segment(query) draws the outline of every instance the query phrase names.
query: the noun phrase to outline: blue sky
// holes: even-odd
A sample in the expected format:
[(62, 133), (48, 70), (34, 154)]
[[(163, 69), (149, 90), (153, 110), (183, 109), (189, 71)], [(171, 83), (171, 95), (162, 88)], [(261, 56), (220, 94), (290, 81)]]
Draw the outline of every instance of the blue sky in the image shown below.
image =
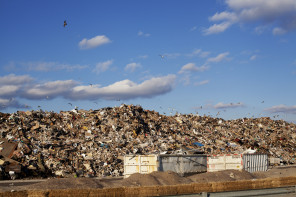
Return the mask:
[[(167, 115), (178, 113), (187, 114), (191, 113), (229, 119), (248, 117), (268, 117), (296, 122), (296, 54), (296, 0), (198, 0), (136, 0), (116, 1), (112, 0), (98, 1), (42, 1), (0, 0), (0, 23), (1, 27), (0, 46), (0, 111), (11, 113), (19, 110), (33, 110), (62, 111), (71, 110), (76, 106), (80, 109), (94, 109), (118, 106), (122, 103), (140, 105), (145, 109), (154, 110)], [(63, 27), (66, 19), (67, 26)]]

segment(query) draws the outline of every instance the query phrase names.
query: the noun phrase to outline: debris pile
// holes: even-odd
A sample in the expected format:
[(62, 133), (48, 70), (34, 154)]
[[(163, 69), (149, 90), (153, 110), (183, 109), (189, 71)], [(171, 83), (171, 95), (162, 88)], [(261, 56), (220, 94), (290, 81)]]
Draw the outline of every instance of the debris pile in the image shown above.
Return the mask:
[(59, 113), (39, 111), (20, 111), (10, 114), (0, 113), (0, 179), (11, 178), (52, 177), (50, 176), (68, 177), (119, 176), (123, 175), (123, 156), (127, 154), (174, 154), (179, 153), (186, 154), (199, 153), (208, 154), (241, 153), (245, 151), (251, 151), (261, 153), (266, 153), (274, 157), (281, 158), (284, 163), (296, 163), (296, 125), (282, 120), (272, 120), (268, 117), (262, 118), (248, 118), (233, 120), (225, 120), (218, 118), (188, 114), (177, 114), (173, 116), (166, 116), (154, 111), (145, 110), (140, 106), (122, 104), (120, 107), (111, 107), (88, 111), (75, 109), (71, 111), (63, 111)]

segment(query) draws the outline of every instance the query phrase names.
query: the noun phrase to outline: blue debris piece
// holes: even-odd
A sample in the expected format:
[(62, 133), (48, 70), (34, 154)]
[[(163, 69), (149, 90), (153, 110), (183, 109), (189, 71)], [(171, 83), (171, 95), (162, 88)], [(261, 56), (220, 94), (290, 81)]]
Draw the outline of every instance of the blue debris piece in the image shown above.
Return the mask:
[(198, 142), (194, 142), (193, 144), (201, 147), (201, 146), (205, 146), (204, 145)]

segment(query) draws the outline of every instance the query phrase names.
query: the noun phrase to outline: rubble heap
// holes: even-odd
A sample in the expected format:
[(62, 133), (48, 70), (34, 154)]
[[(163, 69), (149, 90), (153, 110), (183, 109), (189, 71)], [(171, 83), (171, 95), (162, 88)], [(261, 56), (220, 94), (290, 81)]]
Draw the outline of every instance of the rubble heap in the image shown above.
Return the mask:
[(37, 111), (18, 112), (11, 114), (0, 113), (0, 164), (2, 172), (2, 180), (9, 175), (13, 177), (15, 172), (21, 178), (43, 176), (78, 177), (103, 176), (119, 176), (123, 174), (123, 156), (127, 154), (174, 154), (178, 151), (184, 153), (192, 151), (207, 154), (241, 153), (250, 148), (260, 153), (267, 153), (272, 156), (280, 158), (286, 163), (295, 163), (296, 153), (296, 125), (282, 120), (272, 120), (268, 117), (262, 118), (248, 118), (233, 120), (224, 120), (220, 118), (215, 118), (190, 114), (185, 115), (179, 114), (172, 116), (166, 116), (154, 111), (145, 110), (140, 106), (122, 104), (120, 107), (108, 108), (87, 111), (83, 110), (61, 111), (60, 113)]

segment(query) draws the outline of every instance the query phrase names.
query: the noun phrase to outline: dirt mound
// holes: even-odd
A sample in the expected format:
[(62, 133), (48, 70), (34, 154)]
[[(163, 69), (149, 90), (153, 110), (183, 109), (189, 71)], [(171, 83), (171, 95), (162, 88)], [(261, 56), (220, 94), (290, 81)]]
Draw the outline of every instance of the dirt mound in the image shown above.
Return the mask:
[(226, 170), (224, 171), (214, 172), (210, 172), (193, 175), (187, 178), (195, 182), (222, 182), (229, 181), (244, 180), (255, 179), (256, 177), (250, 173), (246, 171), (230, 170)]
[(285, 167), (276, 167), (265, 172), (258, 172), (252, 173), (258, 178), (268, 178), (281, 177), (296, 176), (296, 171), (295, 166), (287, 166)]
[(242, 180), (247, 180), (265, 178), (281, 177), (296, 176), (296, 166), (288, 166), (286, 167), (282, 167), (274, 168), (264, 172), (260, 172), (250, 173), (246, 171), (230, 170), (221, 171), (217, 172), (210, 172), (197, 174), (186, 177), (179, 176), (177, 173), (171, 171), (163, 172), (153, 172), (149, 174), (133, 174), (129, 177), (124, 179), (120, 178), (108, 178), (104, 179), (86, 178), (62, 178), (58, 179), (56, 178), (33, 184), (27, 184), (23, 186), (0, 186), (0, 191), (8, 191), (13, 190), (17, 191), (26, 190), (36, 190), (40, 189), (44, 190), (49, 189), (61, 189), (82, 188), (86, 189), (91, 188), (117, 188), (121, 187), (150, 186), (172, 185), (176, 185), (192, 183), (220, 182)]
[[(94, 188), (103, 188), (103, 187), (96, 179), (84, 178), (63, 178), (59, 179), (49, 179), (46, 181), (30, 185), (30, 189), (37, 189), (35, 190), (42, 189), (66, 189), (79, 188), (83, 189)], [(27, 185), (23, 188), (27, 189)], [(22, 188), (21, 186), (20, 189)]]
[(172, 185), (183, 184), (187, 184), (193, 182), (189, 179), (184, 177), (179, 176), (177, 173), (170, 171), (164, 172), (160, 172), (156, 171), (149, 174), (145, 174), (145, 175), (137, 173), (135, 174), (133, 174), (129, 177), (123, 180), (122, 181), (122, 185), (127, 186), (143, 186), (162, 185)]
[(163, 184), (161, 185), (169, 185), (182, 184), (186, 184), (192, 182), (192, 181), (184, 177), (182, 177), (176, 173), (172, 171), (160, 172), (159, 172), (155, 171), (157, 172), (153, 172), (149, 175), (154, 176)]

